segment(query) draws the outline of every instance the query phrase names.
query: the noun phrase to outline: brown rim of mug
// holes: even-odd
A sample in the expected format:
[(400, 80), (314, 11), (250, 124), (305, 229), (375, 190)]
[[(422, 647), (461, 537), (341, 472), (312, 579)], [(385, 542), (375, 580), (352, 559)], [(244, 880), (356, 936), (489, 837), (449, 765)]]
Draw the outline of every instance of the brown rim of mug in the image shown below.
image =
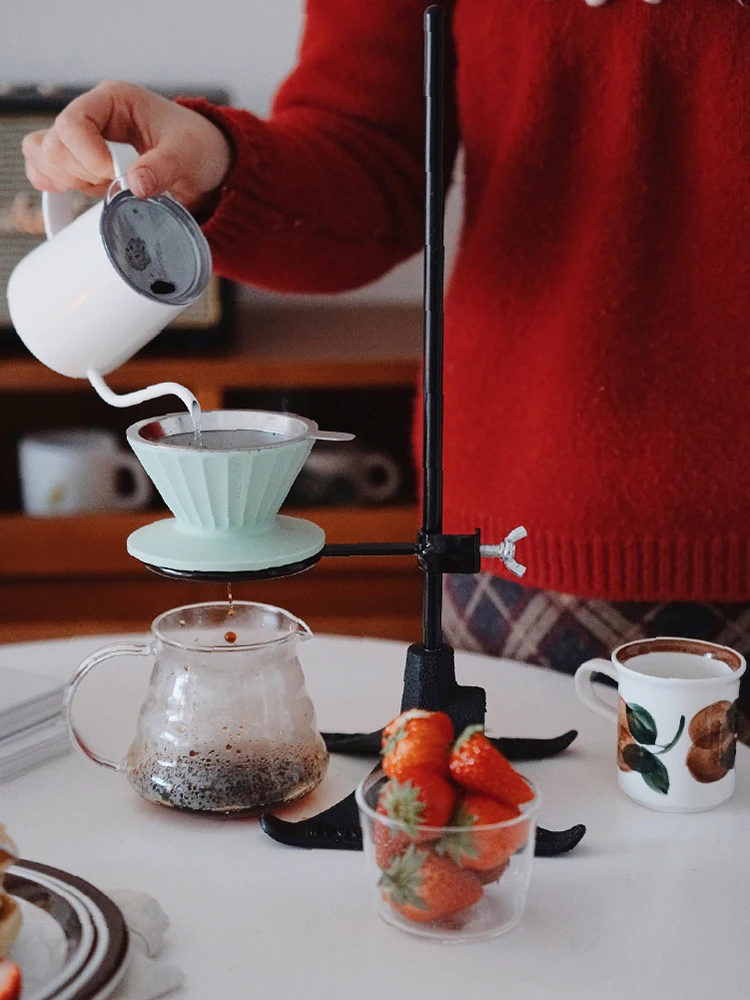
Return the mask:
[(745, 662), (741, 654), (730, 648), (713, 642), (696, 639), (675, 637), (658, 637), (635, 640), (622, 645), (614, 651), (613, 658), (620, 664), (626, 667), (628, 661), (638, 656), (656, 652), (683, 653), (707, 657), (723, 662), (733, 671), (743, 670)]

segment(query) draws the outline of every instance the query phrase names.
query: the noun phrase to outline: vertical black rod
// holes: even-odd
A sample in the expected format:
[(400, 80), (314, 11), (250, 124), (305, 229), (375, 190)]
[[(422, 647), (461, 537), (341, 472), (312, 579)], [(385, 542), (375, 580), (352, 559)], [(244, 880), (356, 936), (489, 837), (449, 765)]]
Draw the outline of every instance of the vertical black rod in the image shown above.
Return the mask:
[[(442, 533), (443, 346), (444, 221), (443, 125), (444, 109), (445, 13), (441, 6), (430, 6), (425, 13), (425, 88), (426, 106), (425, 145), (426, 191), (424, 285), (424, 405), (423, 478), (423, 530), (428, 533)], [(425, 574), (423, 606), (423, 643), (426, 649), (438, 649), (442, 644), (442, 573), (428, 570)]]

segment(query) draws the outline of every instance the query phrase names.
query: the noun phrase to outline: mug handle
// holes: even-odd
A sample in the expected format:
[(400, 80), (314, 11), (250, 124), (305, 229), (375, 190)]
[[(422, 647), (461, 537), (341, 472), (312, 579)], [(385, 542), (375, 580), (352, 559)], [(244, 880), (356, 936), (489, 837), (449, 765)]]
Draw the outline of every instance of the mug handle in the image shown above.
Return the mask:
[(605, 674), (617, 682), (617, 672), (611, 661), (600, 658), (594, 658), (581, 665), (577, 670), (574, 676), (576, 694), (583, 704), (601, 716), (616, 722), (618, 718), (618, 710), (609, 704), (595, 692), (592, 683), (592, 675), (596, 673)]
[[(381, 503), (391, 499), (398, 490), (401, 483), (401, 470), (397, 463), (388, 455), (377, 452), (365, 453), (362, 462), (365, 477), (361, 486), (362, 498), (366, 501), (373, 503)], [(383, 481), (379, 483), (370, 481), (369, 477), (374, 473), (383, 477)]]
[[(74, 220), (76, 216), (75, 210), (78, 199), (78, 192), (72, 191), (64, 192), (42, 192), (42, 213), (47, 239), (51, 239)], [(112, 160), (115, 178), (122, 178), (121, 183), (126, 187), (124, 180), (128, 170), (138, 157), (137, 152), (131, 145), (106, 141)]]
[(120, 495), (113, 489), (113, 504), (116, 509), (125, 510), (134, 510), (143, 507), (150, 501), (152, 494), (152, 484), (142, 465), (136, 457), (123, 453), (113, 455), (113, 477), (121, 469), (125, 469), (131, 473), (135, 484), (135, 488), (132, 494)]
[(72, 715), (73, 702), (79, 686), (88, 673), (97, 665), (110, 658), (123, 655), (146, 656), (152, 654), (153, 650), (151, 644), (113, 643), (96, 651), (80, 664), (68, 685), (65, 692), (63, 707), (63, 716), (74, 744), (85, 757), (106, 768), (118, 772), (124, 770), (124, 763), (113, 761), (96, 753), (83, 738), (73, 722)]

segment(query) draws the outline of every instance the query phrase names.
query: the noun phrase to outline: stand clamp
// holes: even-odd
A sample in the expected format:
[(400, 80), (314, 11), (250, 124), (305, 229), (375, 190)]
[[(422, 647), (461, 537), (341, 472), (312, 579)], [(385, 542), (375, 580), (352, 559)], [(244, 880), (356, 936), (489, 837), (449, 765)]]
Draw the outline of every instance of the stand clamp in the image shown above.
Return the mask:
[(512, 530), (500, 544), (481, 544), (479, 528), (471, 535), (431, 533), (421, 527), (417, 536), (416, 553), (420, 569), (427, 572), (469, 574), (479, 573), (481, 558), (499, 558), (510, 572), (521, 578), (527, 568), (515, 560), (515, 544), (528, 535), (524, 527), (520, 526)]

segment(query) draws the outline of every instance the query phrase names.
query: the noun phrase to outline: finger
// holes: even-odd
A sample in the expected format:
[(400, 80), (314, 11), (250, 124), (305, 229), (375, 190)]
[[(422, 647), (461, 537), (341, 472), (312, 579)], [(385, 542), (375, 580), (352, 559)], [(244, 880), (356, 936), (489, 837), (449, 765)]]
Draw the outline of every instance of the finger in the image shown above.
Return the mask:
[(54, 181), (27, 161), (25, 167), (26, 176), (33, 187), (40, 191), (44, 191), (54, 193), (61, 193), (65, 191), (66, 187)]
[(26, 171), (27, 176), (33, 185), (37, 186), (36, 179), (45, 185), (40, 190), (66, 191), (72, 186), (70, 177), (60, 172), (47, 161), (42, 151), (42, 141), (46, 133), (38, 132), (26, 136), (22, 143), (22, 147), (25, 159)]
[(69, 176), (76, 181), (82, 181), (90, 185), (100, 185), (107, 179), (112, 179), (112, 173), (111, 162), (108, 174), (97, 175), (90, 170), (77, 159), (62, 141), (54, 128), (47, 132), (41, 143), (41, 153), (49, 164), (60, 174)]
[[(27, 161), (25, 171), (28, 179), (34, 188), (40, 191), (46, 191), (52, 193), (62, 193), (70, 189), (70, 185), (65, 185), (51, 177), (31, 164)], [(80, 182), (76, 185), (76, 189), (85, 196), (100, 198), (105, 196), (112, 182), (108, 180), (94, 185)]]
[(27, 161), (30, 159), (40, 155), (41, 145), (49, 130), (45, 129), (29, 133), (23, 137), (21, 146), (24, 157)]
[(139, 197), (151, 197), (165, 192), (174, 187), (184, 171), (184, 151), (182, 155), (166, 141), (137, 159), (128, 172), (127, 179), (132, 192)]
[[(123, 115), (116, 113), (116, 106), (122, 92), (115, 83), (106, 82), (72, 101), (58, 116), (55, 122), (55, 131), (74, 159), (91, 175), (98, 178), (112, 177), (113, 171), (111, 157), (105, 141), (104, 134), (113, 141), (128, 141), (128, 129)], [(125, 85), (118, 85), (124, 90)]]

